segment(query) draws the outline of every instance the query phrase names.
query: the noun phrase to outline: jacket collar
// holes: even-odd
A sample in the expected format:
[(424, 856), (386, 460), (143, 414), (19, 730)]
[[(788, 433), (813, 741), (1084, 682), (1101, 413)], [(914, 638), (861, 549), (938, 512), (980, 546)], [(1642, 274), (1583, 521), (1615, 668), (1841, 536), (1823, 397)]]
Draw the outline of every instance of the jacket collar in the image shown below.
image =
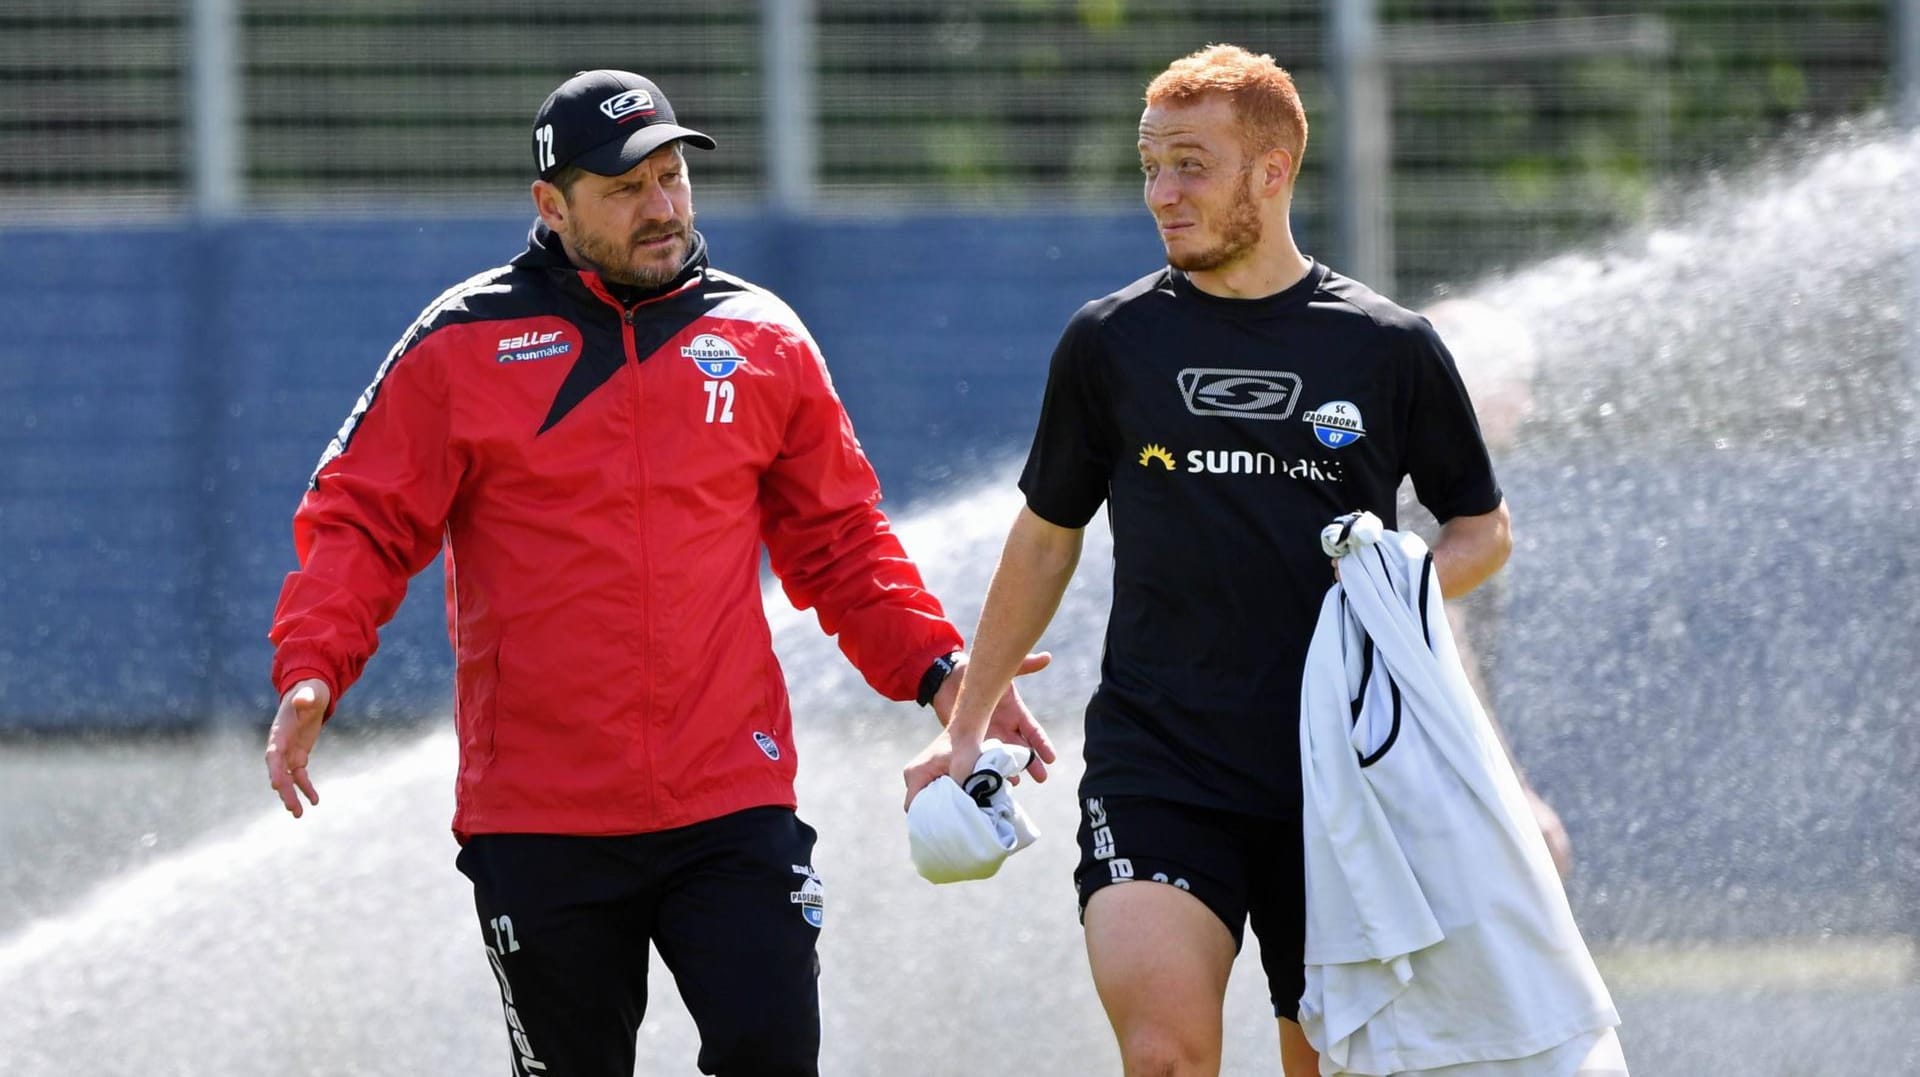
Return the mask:
[[(545, 269), (599, 279), (599, 273), (576, 266), (568, 256), (560, 238), (544, 221), (536, 218), (529, 231), (526, 250), (511, 260), (516, 268)], [(708, 267), (707, 244), (702, 234), (695, 228), (685, 261), (673, 280), (654, 288), (642, 288), (601, 281), (603, 288), (626, 304), (630, 305), (661, 297), (681, 289), (691, 280), (701, 275)]]

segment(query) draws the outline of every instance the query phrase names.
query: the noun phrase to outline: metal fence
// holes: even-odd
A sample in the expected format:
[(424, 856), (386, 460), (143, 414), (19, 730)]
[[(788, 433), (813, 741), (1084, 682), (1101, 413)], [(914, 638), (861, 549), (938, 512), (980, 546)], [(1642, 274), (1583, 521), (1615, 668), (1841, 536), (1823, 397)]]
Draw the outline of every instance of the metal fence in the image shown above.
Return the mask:
[[(1272, 54), (1298, 75), (1313, 126), (1298, 215), (1309, 243), (1416, 294), (1643, 219), (1664, 189), (1708, 169), (1736, 165), (1790, 133), (1886, 106), (1898, 73), (1915, 71), (1916, 0), (1200, 0), (1148, 3), (1137, 0), (665, 0), (629, 6), (566, 0), (159, 0), (11, 0), (0, 13), (0, 214), (7, 218), (412, 208), (463, 211), (517, 204), (528, 177), (526, 125), (543, 94), (569, 72), (598, 65), (637, 68), (657, 78), (687, 120), (717, 136), (723, 148), (696, 164), (703, 204), (764, 203), (795, 211), (860, 212), (912, 203), (990, 209), (1120, 203), (1138, 196), (1132, 134), (1143, 84), (1172, 58), (1212, 41), (1233, 41)], [(1356, 253), (1370, 228), (1384, 246), (1377, 263)]]

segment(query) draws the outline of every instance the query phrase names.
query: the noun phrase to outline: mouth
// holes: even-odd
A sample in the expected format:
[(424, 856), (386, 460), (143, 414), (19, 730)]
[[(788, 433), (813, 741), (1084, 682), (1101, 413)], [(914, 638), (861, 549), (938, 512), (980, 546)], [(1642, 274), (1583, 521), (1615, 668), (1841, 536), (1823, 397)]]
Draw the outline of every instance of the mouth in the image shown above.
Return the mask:
[(634, 246), (641, 251), (654, 254), (663, 253), (671, 248), (672, 244), (681, 237), (681, 233), (676, 231), (648, 237), (639, 238), (634, 241)]
[(1158, 229), (1163, 238), (1171, 239), (1184, 234), (1195, 227), (1194, 222), (1180, 221), (1182, 222), (1158, 222)]

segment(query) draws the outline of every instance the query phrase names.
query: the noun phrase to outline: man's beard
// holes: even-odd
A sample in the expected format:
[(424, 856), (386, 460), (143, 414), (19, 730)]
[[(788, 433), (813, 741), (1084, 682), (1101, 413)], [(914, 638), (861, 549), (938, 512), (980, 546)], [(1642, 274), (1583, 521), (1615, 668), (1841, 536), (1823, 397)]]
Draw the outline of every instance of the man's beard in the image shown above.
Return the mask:
[[(676, 222), (668, 228), (630, 235), (624, 247), (601, 237), (577, 233), (566, 236), (577, 256), (588, 263), (604, 280), (623, 285), (647, 289), (660, 287), (672, 281), (683, 267), (689, 243), (685, 238), (690, 232), (690, 226)], [(674, 235), (682, 237), (678, 256), (667, 262), (655, 262), (640, 266), (634, 266), (632, 252), (637, 243), (664, 235)]]
[(1233, 201), (1222, 223), (1223, 237), (1214, 247), (1191, 254), (1178, 256), (1169, 251), (1168, 262), (1174, 268), (1187, 272), (1203, 272), (1218, 269), (1235, 261), (1260, 242), (1264, 228), (1257, 205), (1246, 187), (1246, 175), (1243, 171)]

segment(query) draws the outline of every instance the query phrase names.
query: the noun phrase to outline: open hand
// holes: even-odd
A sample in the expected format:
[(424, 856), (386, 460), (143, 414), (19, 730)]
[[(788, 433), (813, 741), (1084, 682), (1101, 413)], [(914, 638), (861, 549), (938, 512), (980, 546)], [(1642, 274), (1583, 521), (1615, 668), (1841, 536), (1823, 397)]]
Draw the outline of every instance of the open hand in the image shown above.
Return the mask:
[(330, 704), (330, 691), (325, 681), (307, 678), (296, 683), (282, 697), (269, 732), (265, 758), (270, 783), (285, 807), (296, 818), (302, 817), (301, 793), (309, 804), (318, 805), (318, 795), (308, 773), (308, 764)]

